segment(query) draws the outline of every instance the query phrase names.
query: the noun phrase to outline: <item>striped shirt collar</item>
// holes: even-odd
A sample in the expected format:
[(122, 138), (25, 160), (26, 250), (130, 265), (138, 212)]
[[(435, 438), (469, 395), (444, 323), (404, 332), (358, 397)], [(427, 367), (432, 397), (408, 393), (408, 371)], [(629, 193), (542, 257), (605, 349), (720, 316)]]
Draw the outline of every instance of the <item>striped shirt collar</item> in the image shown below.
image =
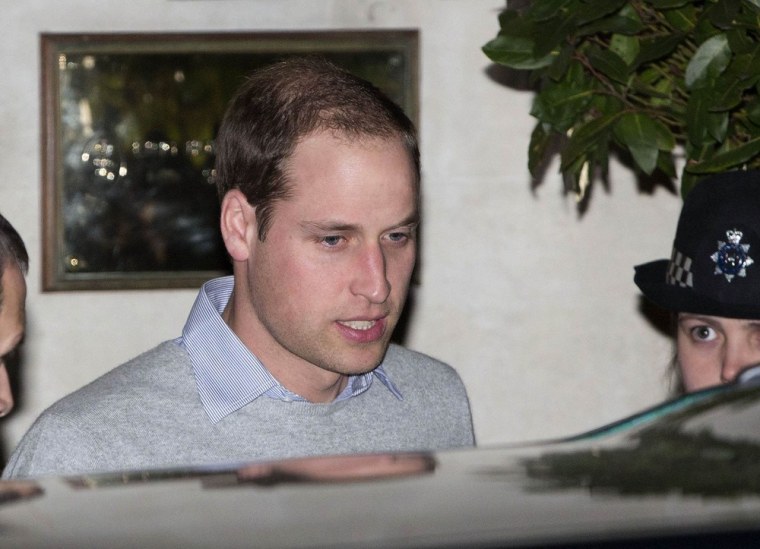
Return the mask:
[[(207, 281), (201, 288), (178, 341), (187, 351), (191, 360), (201, 401), (208, 416), (214, 424), (249, 403), (262, 396), (288, 401), (305, 401), (302, 397), (291, 392), (277, 382), (256, 356), (242, 343), (221, 317), (232, 292), (234, 281), (232, 275)], [(400, 392), (390, 379), (381, 364), (372, 371), (361, 375), (350, 376), (346, 387), (337, 398), (336, 402), (356, 396), (368, 390), (375, 376), (398, 399), (402, 399)]]

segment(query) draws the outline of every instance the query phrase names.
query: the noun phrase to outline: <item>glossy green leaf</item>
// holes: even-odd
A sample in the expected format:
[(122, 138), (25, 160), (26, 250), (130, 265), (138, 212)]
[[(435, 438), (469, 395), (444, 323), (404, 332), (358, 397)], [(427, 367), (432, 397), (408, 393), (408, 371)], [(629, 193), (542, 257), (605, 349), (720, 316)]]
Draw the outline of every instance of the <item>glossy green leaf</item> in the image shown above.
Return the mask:
[(615, 135), (624, 147), (628, 148), (635, 162), (644, 173), (651, 174), (654, 170), (657, 164), (660, 149), (671, 150), (675, 143), (674, 139), (669, 129), (661, 123), (645, 115), (636, 113), (625, 113), (615, 125), (614, 130)]
[(660, 150), (657, 161), (657, 168), (668, 177), (672, 179), (676, 178), (677, 176), (674, 158), (673, 159), (673, 154), (669, 151), (664, 151)]
[(624, 103), (617, 97), (607, 94), (595, 94), (592, 98), (588, 108), (590, 112), (598, 113), (600, 115), (611, 115), (619, 113), (625, 109)]
[(631, 65), (635, 60), (639, 53), (639, 41), (637, 37), (633, 36), (629, 36), (622, 34), (613, 34), (610, 41), (610, 50), (617, 54), (627, 65)]
[(747, 4), (744, 5), (748, 7), (747, 11), (738, 14), (734, 22), (735, 28), (741, 28), (752, 32), (760, 29), (760, 10), (759, 10), (753, 6), (751, 7)]
[(577, 0), (544, 0), (540, 2), (533, 2), (530, 6), (527, 15), (532, 21), (541, 22), (554, 17), (562, 16), (562, 11), (570, 5), (574, 3)]
[(714, 113), (710, 112), (706, 118), (707, 124), (707, 131), (711, 138), (717, 142), (722, 143), (725, 141), (727, 133), (729, 120), (729, 112), (722, 112)]
[(635, 82), (649, 86), (653, 86), (659, 81), (667, 77), (663, 74), (663, 71), (656, 67), (649, 66), (645, 68), (643, 67), (636, 72), (638, 77)]
[(566, 87), (560, 83), (548, 87), (541, 91), (535, 98), (530, 114), (539, 120), (550, 125), (557, 131), (562, 133), (572, 126), (574, 121), (585, 111), (586, 107), (593, 96), (593, 91), (587, 89)]
[[(735, 57), (726, 70), (725, 74), (727, 78), (734, 78), (745, 81), (756, 82), (760, 74), (760, 44), (757, 44), (750, 50)], [(753, 84), (749, 83), (748, 87)]]
[(727, 29), (725, 33), (728, 39), (729, 47), (734, 55), (738, 55), (751, 52), (756, 46), (756, 40), (745, 29), (737, 28), (730, 29)]
[(612, 51), (608, 49), (593, 48), (588, 51), (588, 60), (592, 67), (613, 80), (623, 84), (627, 83), (629, 75), (628, 66), (622, 58)]
[(688, 139), (691, 144), (697, 147), (711, 141), (707, 128), (710, 104), (708, 94), (703, 90), (699, 90), (691, 94), (687, 104), (686, 117), (686, 126), (688, 133)]
[(694, 1), (692, 0), (648, 0), (647, 3), (651, 5), (655, 8), (659, 10), (668, 10), (666, 9), (681, 7)]
[(735, 56), (725, 71), (710, 84), (712, 98), (710, 109), (713, 112), (727, 111), (736, 107), (742, 102), (745, 92), (754, 86), (760, 78), (760, 45), (756, 45), (750, 52)]
[(533, 107), (529, 113), (541, 121), (547, 123), (558, 133), (563, 133), (573, 125), (575, 121), (585, 113), (589, 103), (594, 96), (593, 83), (585, 73), (580, 62), (570, 63), (563, 79), (555, 82), (550, 80), (545, 82), (533, 101)]
[(663, 58), (672, 53), (684, 38), (684, 34), (672, 34), (665, 36), (647, 37), (640, 40), (639, 44), (640, 50), (635, 62), (637, 66), (648, 62)]
[(593, 76), (588, 73), (583, 63), (576, 59), (571, 59), (568, 65), (564, 80), (564, 85), (570, 88), (594, 89), (598, 82)]
[(610, 34), (618, 34), (633, 35), (641, 31), (645, 26), (640, 20), (620, 15), (616, 15), (599, 21), (595, 21), (577, 29), (577, 35), (581, 36), (599, 33)]
[(516, 20), (523, 21), (522, 17), (518, 11), (513, 9), (505, 9), (499, 13), (498, 19), (500, 28), (503, 29), (507, 27), (512, 21)]
[(538, 56), (535, 54), (536, 38), (540, 36), (531, 22), (520, 16), (515, 10), (505, 10), (500, 14), (499, 19), (501, 30), (496, 37), (483, 46), (482, 51), (494, 62), (516, 69), (532, 70), (544, 67), (552, 63), (553, 57), (549, 55)]
[(654, 171), (657, 165), (659, 151), (656, 147), (643, 145), (641, 146), (629, 146), (628, 148), (634, 160), (639, 168), (648, 175), (651, 175)]
[(760, 0), (746, 0), (746, 2), (754, 6), (759, 10), (760, 10)]
[(609, 141), (605, 140), (596, 141), (596, 145), (590, 152), (590, 161), (593, 166), (594, 173), (599, 173), (604, 177), (606, 177), (608, 172), (609, 156)]
[(675, 140), (669, 128), (661, 122), (641, 113), (624, 113), (615, 125), (614, 130), (615, 135), (624, 145), (640, 147), (648, 146), (661, 150), (672, 150), (675, 145)]
[[(582, 26), (593, 21), (597, 21), (603, 18), (609, 20), (608, 16), (618, 11), (629, 3), (629, 0), (605, 0), (602, 2), (595, 1), (587, 2), (581, 1), (577, 8), (572, 11), (573, 18), (577, 26)], [(609, 28), (599, 27), (599, 31), (613, 32)]]
[(711, 102), (709, 109), (713, 112), (725, 112), (737, 106), (741, 101), (743, 93), (746, 88), (751, 87), (752, 84), (735, 77), (733, 78), (725, 78), (716, 83), (716, 89), (714, 95), (714, 101)]
[(673, 96), (674, 82), (666, 78), (660, 78), (650, 83), (648, 80), (638, 79), (632, 81), (630, 89), (646, 100), (651, 107), (658, 108), (672, 107), (673, 110), (678, 110), (678, 106), (673, 107)]
[(534, 54), (534, 43), (531, 39), (518, 36), (501, 34), (494, 39), (488, 42), (482, 49), (485, 54), (494, 62), (516, 69), (537, 69), (550, 65), (553, 60), (553, 55), (547, 55), (538, 58)]
[(704, 16), (708, 18), (712, 24), (718, 28), (725, 30), (732, 27), (736, 17), (740, 10), (742, 0), (721, 0), (709, 6), (705, 11)]
[(710, 77), (714, 77), (721, 73), (727, 66), (730, 60), (731, 52), (728, 46), (728, 40), (725, 34), (721, 33), (712, 37), (701, 44), (686, 67), (685, 78), (686, 87), (692, 89), (703, 85)]
[(551, 79), (555, 81), (561, 80), (568, 72), (572, 56), (575, 50), (575, 48), (570, 44), (565, 44), (558, 52), (554, 60), (550, 66), (546, 68), (546, 75)]
[[(586, 155), (581, 155), (562, 170), (565, 191), (575, 193), (577, 202), (583, 200), (585, 194), (590, 181), (590, 171), (586, 165), (589, 161)], [(584, 170), (589, 177), (587, 181), (582, 182), (583, 175)]]
[(547, 151), (552, 140), (552, 134), (548, 132), (543, 123), (538, 122), (532, 131), (529, 146), (528, 165), (529, 171), (533, 176), (537, 175), (539, 169), (546, 158)]
[(538, 59), (551, 53), (567, 40), (569, 35), (575, 30), (575, 24), (571, 18), (557, 18), (541, 23), (541, 35), (539, 40), (536, 40), (534, 47), (534, 54)]
[(716, 155), (709, 159), (697, 163), (693, 163), (686, 166), (686, 170), (693, 174), (701, 174), (716, 173), (740, 167), (754, 157), (760, 154), (760, 136), (759, 136), (740, 146)]
[(623, 114), (622, 111), (614, 114), (602, 116), (594, 119), (577, 128), (569, 138), (568, 142), (561, 153), (561, 168), (562, 170), (577, 160), (580, 156), (588, 151), (594, 149), (597, 141), (606, 141), (614, 125)]
[(760, 127), (760, 98), (756, 97), (746, 105), (746, 110), (747, 114), (750, 121), (757, 126)]
[(704, 12), (698, 17), (696, 27), (690, 32), (692, 41), (698, 45), (703, 43), (716, 35), (721, 33), (721, 29), (719, 29), (712, 24), (709, 19), (703, 16)]
[(696, 10), (693, 5), (689, 4), (677, 9), (669, 10), (664, 13), (664, 16), (667, 22), (677, 30), (683, 33), (687, 33), (694, 29), (697, 23), (698, 15)]

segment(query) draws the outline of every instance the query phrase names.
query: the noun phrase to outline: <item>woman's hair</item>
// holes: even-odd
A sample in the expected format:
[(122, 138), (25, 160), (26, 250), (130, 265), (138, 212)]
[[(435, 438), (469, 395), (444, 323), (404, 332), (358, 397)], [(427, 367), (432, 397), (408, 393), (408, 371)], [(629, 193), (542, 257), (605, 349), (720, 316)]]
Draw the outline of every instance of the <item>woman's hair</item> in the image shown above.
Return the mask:
[(677, 397), (686, 393), (683, 381), (677, 350), (678, 312), (671, 312), (670, 317), (670, 330), (673, 340), (673, 350), (671, 359), (665, 375), (668, 386), (668, 392), (670, 396)]

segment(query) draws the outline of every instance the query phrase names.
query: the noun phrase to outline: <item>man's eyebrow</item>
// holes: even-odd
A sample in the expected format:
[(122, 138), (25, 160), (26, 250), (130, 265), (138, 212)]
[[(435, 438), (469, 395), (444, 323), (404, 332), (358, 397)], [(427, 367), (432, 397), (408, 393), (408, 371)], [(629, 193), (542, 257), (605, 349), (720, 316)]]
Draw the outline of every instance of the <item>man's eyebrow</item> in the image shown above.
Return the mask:
[(358, 230), (359, 226), (354, 224), (351, 224), (339, 221), (304, 221), (299, 224), (307, 230), (324, 231), (346, 232)]
[(398, 227), (413, 226), (419, 225), (421, 221), (419, 212), (415, 211), (397, 225)]
[[(348, 232), (360, 230), (361, 225), (348, 223), (337, 220), (325, 220), (323, 221), (303, 221), (299, 224), (306, 230), (321, 231)], [(398, 228), (402, 227), (415, 226), (420, 223), (420, 218), (419, 214), (415, 212), (396, 224), (390, 226), (390, 228)]]

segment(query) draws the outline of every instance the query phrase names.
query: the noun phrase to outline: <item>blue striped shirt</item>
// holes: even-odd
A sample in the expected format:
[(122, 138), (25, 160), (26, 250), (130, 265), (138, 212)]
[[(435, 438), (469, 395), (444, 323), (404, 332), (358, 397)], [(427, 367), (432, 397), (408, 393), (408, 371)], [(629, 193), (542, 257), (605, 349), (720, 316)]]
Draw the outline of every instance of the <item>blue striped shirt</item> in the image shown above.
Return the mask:
[[(242, 343), (221, 317), (232, 292), (234, 281), (232, 275), (211, 280), (203, 285), (191, 310), (181, 336), (177, 341), (189, 354), (193, 367), (200, 398), (208, 417), (215, 423), (261, 396), (287, 401), (305, 401), (305, 399), (283, 387), (270, 373), (256, 356)], [(380, 364), (374, 371), (359, 375), (349, 376), (347, 385), (335, 400), (339, 401), (354, 397), (368, 390), (375, 376), (398, 400), (403, 398)]]

